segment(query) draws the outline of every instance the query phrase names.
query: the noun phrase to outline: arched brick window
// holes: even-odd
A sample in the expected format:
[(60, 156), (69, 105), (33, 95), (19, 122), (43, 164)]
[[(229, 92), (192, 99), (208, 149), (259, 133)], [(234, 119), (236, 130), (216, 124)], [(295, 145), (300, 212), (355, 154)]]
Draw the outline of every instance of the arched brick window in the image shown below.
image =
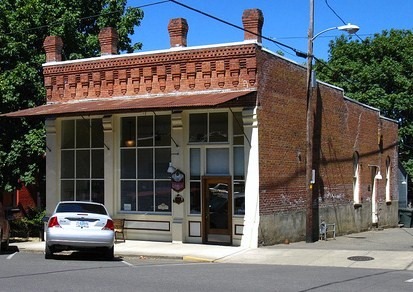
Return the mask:
[(390, 190), (390, 186), (391, 168), (391, 162), (390, 157), (387, 157), (386, 160), (386, 178), (385, 176), (386, 182), (386, 202), (391, 202), (392, 198)]
[(361, 203), (360, 196), (360, 171), (359, 156), (358, 152), (354, 152), (353, 157), (353, 200), (355, 205), (357, 205)]

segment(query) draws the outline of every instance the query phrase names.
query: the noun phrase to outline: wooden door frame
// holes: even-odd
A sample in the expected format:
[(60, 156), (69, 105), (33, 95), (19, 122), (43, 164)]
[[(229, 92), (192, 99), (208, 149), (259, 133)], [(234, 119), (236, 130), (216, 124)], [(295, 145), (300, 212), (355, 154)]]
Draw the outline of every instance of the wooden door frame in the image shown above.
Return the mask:
[[(202, 176), (201, 181), (202, 179), (202, 228), (203, 232), (202, 241), (204, 243), (209, 243), (207, 239), (209, 232), (209, 227), (207, 226), (209, 221), (207, 220), (206, 215), (209, 214), (208, 201), (207, 203), (208, 193), (207, 182), (212, 181), (220, 182), (224, 181), (228, 183), (228, 225), (227, 232), (223, 235), (229, 235), (230, 241), (228, 244), (232, 245), (232, 207), (233, 203), (232, 184), (232, 176), (215, 176), (209, 175), (207, 176)], [(215, 234), (220, 234), (219, 232)]]

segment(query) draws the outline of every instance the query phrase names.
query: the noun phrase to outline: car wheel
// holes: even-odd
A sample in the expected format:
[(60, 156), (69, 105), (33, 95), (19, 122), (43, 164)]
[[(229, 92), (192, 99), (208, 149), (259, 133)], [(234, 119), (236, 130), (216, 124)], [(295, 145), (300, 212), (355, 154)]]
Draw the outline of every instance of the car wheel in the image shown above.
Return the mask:
[(0, 252), (4, 251), (8, 251), (7, 250), (9, 246), (9, 236), (4, 243), (3, 241), (2, 243), (3, 237), (3, 230), (0, 230), (0, 243), (1, 241), (0, 248)]
[(53, 257), (53, 248), (47, 245), (45, 247), (45, 259), (52, 259)]
[(7, 251), (9, 246), (9, 239), (5, 240), (7, 241), (1, 243), (1, 251)]
[(1, 228), (0, 231), (0, 252), (4, 251), (3, 250), (3, 241), (2, 243), (3, 236), (3, 232)]
[(105, 259), (109, 260), (113, 260), (114, 256), (114, 246), (113, 246), (110, 248), (105, 249), (104, 254)]

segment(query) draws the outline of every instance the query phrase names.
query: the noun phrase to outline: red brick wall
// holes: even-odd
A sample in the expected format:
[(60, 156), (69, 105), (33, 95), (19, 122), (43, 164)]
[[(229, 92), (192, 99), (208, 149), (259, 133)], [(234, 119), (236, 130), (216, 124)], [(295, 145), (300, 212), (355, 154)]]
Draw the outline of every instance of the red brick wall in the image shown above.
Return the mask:
[(305, 69), (301, 67), (266, 53), (259, 53), (258, 58), (258, 85), (259, 107), (258, 115), (259, 129), (260, 198), (260, 214), (267, 214), (294, 209), (305, 208), (305, 161), (306, 113)]
[[(306, 138), (306, 69), (264, 52), (258, 53), (258, 92), (260, 104), (258, 115), (259, 126), (260, 196), (260, 214), (264, 215), (306, 208), (306, 180), (305, 176)], [(396, 193), (397, 147), (397, 123), (380, 118), (379, 111), (344, 98), (342, 90), (323, 84), (318, 84), (314, 97), (314, 125), (314, 150), (313, 160), (317, 174), (315, 187), (318, 192), (320, 207), (353, 204), (353, 155), (355, 151), (359, 152), (361, 167), (361, 197), (364, 202), (371, 200), (371, 168), (367, 165), (380, 165), (382, 176), (385, 177), (385, 163), (387, 155), (391, 158), (393, 178), (391, 187), (392, 193)], [(385, 178), (378, 183), (378, 200), (384, 200), (385, 192)], [(378, 145), (378, 132), (383, 134), (383, 146)]]
[(17, 190), (17, 198), (16, 202), (18, 206), (26, 211), (29, 209), (32, 209), (37, 207), (37, 188), (33, 186), (25, 186), (23, 185), (20, 190)]

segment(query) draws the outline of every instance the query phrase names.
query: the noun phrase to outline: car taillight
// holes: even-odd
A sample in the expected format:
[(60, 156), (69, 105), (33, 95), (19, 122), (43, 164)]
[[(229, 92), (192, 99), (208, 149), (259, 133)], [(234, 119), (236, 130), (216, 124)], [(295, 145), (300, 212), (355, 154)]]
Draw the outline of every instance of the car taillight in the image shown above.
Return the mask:
[(114, 228), (114, 222), (112, 220), (108, 219), (105, 226), (101, 229), (104, 230), (112, 230), (113, 232)]
[(55, 227), (61, 227), (56, 216), (52, 217), (49, 220), (48, 224), (48, 228)]

